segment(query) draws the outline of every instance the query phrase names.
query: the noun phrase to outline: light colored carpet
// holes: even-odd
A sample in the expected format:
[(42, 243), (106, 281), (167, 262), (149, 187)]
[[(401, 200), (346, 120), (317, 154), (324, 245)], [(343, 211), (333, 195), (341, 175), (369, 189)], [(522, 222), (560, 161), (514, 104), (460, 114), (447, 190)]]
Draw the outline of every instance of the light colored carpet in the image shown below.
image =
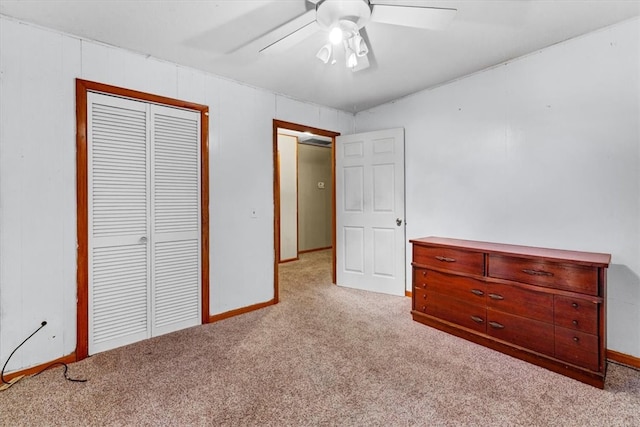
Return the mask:
[(9, 426), (32, 425), (115, 425), (340, 426), (640, 426), (640, 372), (610, 363), (605, 390), (601, 390), (414, 322), (410, 315), (410, 299), (340, 288), (330, 284), (330, 251), (304, 254), (299, 261), (281, 265), (281, 304), (208, 325), (196, 327), (99, 354), (70, 366), (70, 376), (88, 378), (88, 383), (65, 382), (59, 367), (35, 377), (27, 378), (0, 394), (0, 424)]

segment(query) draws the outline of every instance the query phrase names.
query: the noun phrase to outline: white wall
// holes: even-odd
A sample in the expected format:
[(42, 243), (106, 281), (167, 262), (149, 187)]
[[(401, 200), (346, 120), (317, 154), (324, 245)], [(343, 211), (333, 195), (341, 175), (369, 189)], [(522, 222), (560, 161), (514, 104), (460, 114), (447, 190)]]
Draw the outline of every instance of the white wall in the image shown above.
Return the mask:
[(406, 129), (407, 237), (413, 238), (431, 235), (536, 246), (611, 253), (613, 258), (608, 277), (608, 348), (640, 358), (640, 20), (636, 19), (546, 49), (515, 61), (356, 115), (357, 132), (402, 126)]
[(298, 193), (298, 181), (297, 177), (298, 171), (297, 153), (298, 139), (294, 136), (279, 134), (278, 139), (279, 177), (280, 203), (280, 261), (298, 259), (298, 203), (297, 199)]
[[(0, 362), (4, 363), (10, 352), (45, 320), (49, 324), (18, 351), (6, 369), (10, 371), (46, 362), (74, 352), (76, 343), (76, 262), (75, 77), (208, 105), (210, 109), (210, 243), (211, 315), (270, 300), (273, 296), (273, 199), (272, 122), (273, 118), (348, 134), (354, 130), (354, 117), (349, 113), (296, 101), (282, 96), (249, 87), (195, 70), (0, 17)], [(251, 219), (251, 211), (256, 208), (257, 218)]]

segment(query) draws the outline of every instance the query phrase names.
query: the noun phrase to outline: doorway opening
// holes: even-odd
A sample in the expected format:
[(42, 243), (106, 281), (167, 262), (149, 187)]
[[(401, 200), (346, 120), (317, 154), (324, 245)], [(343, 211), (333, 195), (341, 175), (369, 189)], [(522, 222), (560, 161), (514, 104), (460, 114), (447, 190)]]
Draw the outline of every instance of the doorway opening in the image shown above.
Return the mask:
[[(315, 184), (321, 192), (330, 192), (330, 209), (327, 215), (330, 223), (329, 227), (332, 270), (332, 282), (336, 284), (336, 220), (335, 207), (336, 203), (335, 176), (335, 138), (340, 133), (283, 121), (273, 120), (274, 205), (274, 302), (279, 302), (279, 264), (283, 261), (298, 259), (298, 254), (306, 251), (305, 246), (309, 245), (313, 246), (312, 240), (322, 240), (322, 236), (314, 237), (307, 235), (301, 241), (299, 232), (298, 211), (298, 194), (300, 182), (297, 177), (297, 170), (288, 170), (289, 180), (285, 183), (280, 172), (287, 174), (284, 163), (294, 162), (297, 168), (298, 147), (301, 141), (310, 147), (316, 146), (307, 150), (311, 156), (314, 148), (325, 146), (322, 150), (329, 150), (330, 143), (330, 188), (326, 188), (326, 180), (318, 180)], [(281, 142), (283, 147), (290, 146), (283, 153), (279, 153), (279, 135), (285, 135)], [(281, 238), (284, 229), (286, 238)], [(285, 213), (281, 213), (284, 203)], [(286, 233), (289, 228), (290, 234)], [(319, 249), (330, 249), (320, 247)]]

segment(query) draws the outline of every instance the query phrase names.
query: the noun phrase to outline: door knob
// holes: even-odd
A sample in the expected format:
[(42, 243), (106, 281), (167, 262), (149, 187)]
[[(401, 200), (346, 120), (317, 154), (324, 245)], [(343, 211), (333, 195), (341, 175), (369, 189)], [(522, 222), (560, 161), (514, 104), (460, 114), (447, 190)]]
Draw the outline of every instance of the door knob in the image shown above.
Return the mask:
[(398, 218), (397, 217), (396, 222), (397, 226), (401, 226), (402, 224), (402, 219)]

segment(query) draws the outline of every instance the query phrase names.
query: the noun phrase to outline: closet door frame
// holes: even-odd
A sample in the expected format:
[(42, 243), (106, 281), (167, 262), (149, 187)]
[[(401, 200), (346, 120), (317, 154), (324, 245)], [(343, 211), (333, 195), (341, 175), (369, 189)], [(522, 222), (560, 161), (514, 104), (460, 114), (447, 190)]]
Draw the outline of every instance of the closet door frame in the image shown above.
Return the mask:
[(151, 103), (191, 110), (199, 112), (201, 126), (200, 133), (201, 155), (200, 164), (201, 196), (201, 324), (210, 322), (209, 307), (209, 164), (208, 158), (209, 112), (208, 106), (85, 80), (76, 78), (76, 161), (77, 227), (77, 338), (75, 356), (77, 361), (88, 357), (89, 337), (89, 324), (88, 315), (89, 299), (88, 232), (88, 164), (87, 92), (96, 92)]

